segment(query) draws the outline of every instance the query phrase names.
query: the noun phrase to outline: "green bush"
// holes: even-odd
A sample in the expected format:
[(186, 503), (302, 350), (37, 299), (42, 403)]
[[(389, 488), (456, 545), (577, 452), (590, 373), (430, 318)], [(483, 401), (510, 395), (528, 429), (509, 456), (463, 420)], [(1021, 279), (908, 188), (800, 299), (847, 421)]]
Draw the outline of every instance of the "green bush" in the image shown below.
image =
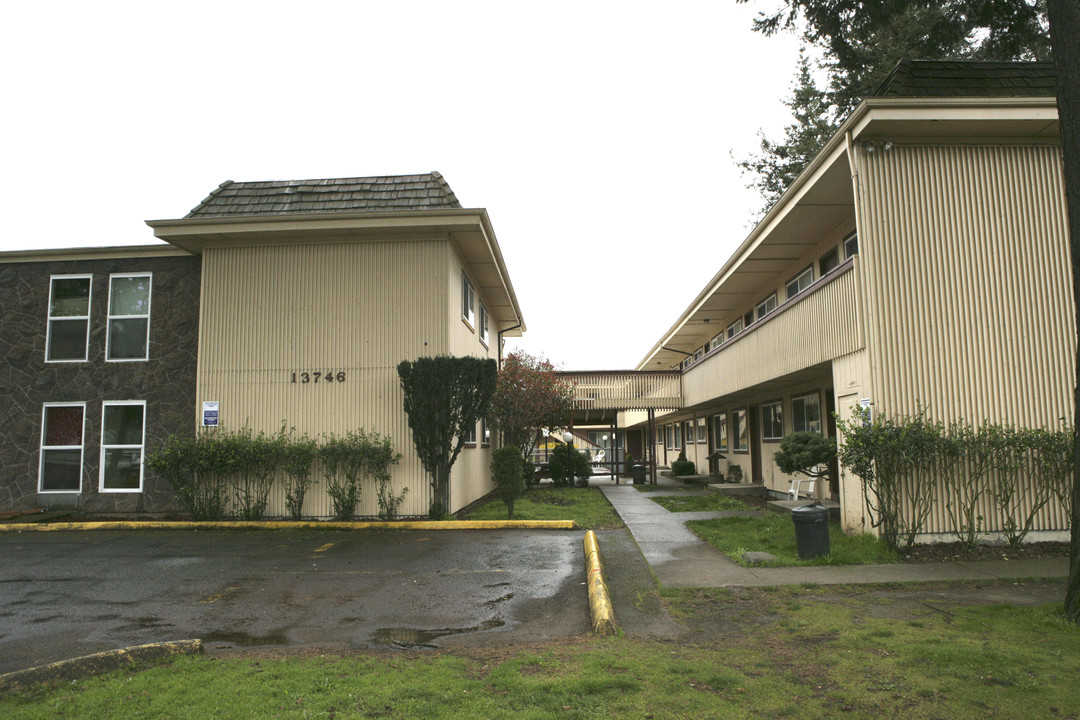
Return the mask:
[(574, 478), (589, 478), (593, 472), (585, 455), (571, 446), (564, 444), (560, 444), (553, 449), (549, 461), (549, 467), (553, 481), (556, 486), (573, 485)]
[(286, 437), (281, 449), (280, 466), (286, 477), (284, 490), (286, 509), (291, 519), (298, 520), (302, 517), (302, 510), (307, 490), (313, 483), (312, 468), (318, 453), (318, 442), (305, 435), (295, 438), (291, 436)]
[[(930, 421), (922, 408), (913, 416), (887, 416), (880, 412), (871, 420), (866, 410), (857, 409), (849, 421), (837, 420), (846, 441), (839, 451), (839, 460), (861, 479), (866, 507), (873, 527), (880, 527), (881, 535), (890, 546), (900, 549), (912, 546), (939, 495), (944, 497), (946, 513), (960, 542), (973, 547), (988, 530), (998, 528), (1011, 544), (1019, 545), (1034, 525), (1035, 516), (1052, 498), (1065, 499), (1061, 489), (1072, 486), (1072, 427), (1065, 425), (1059, 430), (1021, 429), (987, 422), (977, 427), (960, 421), (949, 426)], [(980, 511), (985, 496), (992, 497), (999, 517), (985, 518)]]
[(499, 496), (507, 506), (508, 518), (513, 520), (514, 512), (514, 501), (521, 496), (524, 490), (521, 455), (520, 449), (515, 446), (507, 446), (494, 451), (491, 467)]
[(227, 504), (228, 494), (224, 479), (214, 472), (214, 451), (207, 433), (202, 432), (189, 436), (169, 436), (159, 450), (149, 452), (146, 461), (146, 468), (169, 483), (180, 502), (195, 520), (217, 520), (224, 517)]
[(835, 440), (814, 432), (793, 432), (782, 439), (779, 452), (774, 453), (774, 460), (781, 472), (788, 474), (800, 473), (814, 479), (829, 482), (830, 468), (837, 455)]
[(737, 465), (729, 465), (729, 467), (726, 476), (726, 482), (739, 484), (743, 482), (743, 472), (741, 466)]
[(633, 465), (637, 462), (631, 453), (627, 452), (624, 459), (624, 463), (623, 474), (626, 476), (632, 476)]
[(275, 477), (280, 470), (285, 476), (284, 484), (286, 509), (291, 518), (300, 519), (307, 489), (314, 483), (310, 471), (318, 458), (326, 476), (335, 516), (342, 519), (350, 519), (360, 498), (362, 479), (375, 479), (380, 518), (394, 518), (407, 490), (393, 494), (390, 467), (398, 462), (401, 456), (395, 453), (390, 438), (361, 430), (351, 431), (340, 437), (326, 436), (321, 445), (306, 436), (295, 437), (283, 428), (276, 435), (254, 434), (248, 427), (232, 431), (223, 428), (204, 430), (190, 437), (170, 436), (160, 450), (148, 453), (146, 467), (168, 482), (187, 511), (197, 520), (213, 520), (225, 517), (231, 493), (235, 515), (242, 519), (257, 520), (264, 516)]
[(522, 460), (522, 475), (524, 483), (526, 489), (537, 484), (538, 480), (536, 473), (536, 468), (534, 463), (528, 456)]
[(671, 467), (672, 473), (675, 477), (694, 475), (696, 474), (696, 468), (694, 463), (686, 458), (685, 451), (680, 453), (678, 459), (672, 463)]

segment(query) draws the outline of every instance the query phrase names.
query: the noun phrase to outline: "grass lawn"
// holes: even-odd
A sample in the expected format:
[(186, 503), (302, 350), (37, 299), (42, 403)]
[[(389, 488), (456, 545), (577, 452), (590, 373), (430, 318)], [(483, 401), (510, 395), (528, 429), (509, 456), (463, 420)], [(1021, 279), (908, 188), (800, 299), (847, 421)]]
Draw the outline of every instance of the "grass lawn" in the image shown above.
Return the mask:
[(704, 494), (684, 496), (671, 496), (649, 497), (652, 501), (673, 512), (722, 511), (748, 511), (754, 509), (734, 498), (710, 492)]
[(741, 555), (748, 551), (763, 551), (775, 555), (778, 559), (772, 566), (867, 564), (898, 562), (899, 557), (880, 540), (867, 534), (852, 536), (845, 535), (836, 523), (829, 523), (830, 554), (811, 560), (800, 560), (797, 555), (794, 526), (789, 514), (769, 513), (767, 517), (761, 518), (736, 517), (710, 520), (687, 521), (686, 526), (702, 539), (728, 555), (731, 559), (742, 564)]
[(745, 598), (728, 589), (664, 591), (664, 599), (678, 618), (753, 611), (753, 619), (710, 642), (695, 645), (627, 638), (583, 639), (540, 646), (446, 651), (289, 657), (268, 653), (229, 658), (182, 658), (167, 665), (67, 683), (58, 688), (29, 690), (3, 699), (5, 720), (29, 718), (514, 718), (878, 718), (1075, 718), (1080, 704), (1080, 628), (1063, 621), (1058, 607), (966, 606), (881, 599), (864, 587), (846, 596), (797, 587), (744, 590)]
[[(514, 502), (514, 519), (529, 520), (574, 520), (584, 529), (601, 529), (620, 528), (624, 525), (616, 512), (598, 488), (547, 487), (541, 488), (533, 487)], [(466, 520), (498, 520), (507, 518), (507, 511), (505, 503), (496, 498), (470, 512)]]

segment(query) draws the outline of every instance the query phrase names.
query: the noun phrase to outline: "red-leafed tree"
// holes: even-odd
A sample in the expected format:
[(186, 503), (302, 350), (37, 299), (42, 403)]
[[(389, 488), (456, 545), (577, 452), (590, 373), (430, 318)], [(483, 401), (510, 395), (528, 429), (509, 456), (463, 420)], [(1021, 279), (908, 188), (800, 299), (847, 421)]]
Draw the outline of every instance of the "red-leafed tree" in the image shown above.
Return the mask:
[(572, 409), (573, 397), (573, 385), (559, 378), (552, 363), (544, 357), (538, 358), (517, 350), (506, 358), (498, 375), (495, 393), (492, 399), (489, 419), (493, 426), (502, 432), (505, 444), (520, 447), (523, 459), (530, 456), (542, 431), (566, 426)]

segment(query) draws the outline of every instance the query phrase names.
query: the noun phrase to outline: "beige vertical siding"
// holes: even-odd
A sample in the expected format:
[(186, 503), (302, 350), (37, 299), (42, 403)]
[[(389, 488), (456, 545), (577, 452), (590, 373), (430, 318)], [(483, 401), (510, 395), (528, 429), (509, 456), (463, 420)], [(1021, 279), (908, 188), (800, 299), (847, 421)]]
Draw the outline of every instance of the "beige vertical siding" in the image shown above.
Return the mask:
[[(980, 422), (987, 420), (1026, 426), (1057, 426), (1060, 418), (1071, 418), (1075, 329), (1060, 148), (1053, 146), (863, 146), (857, 147), (861, 263), (865, 276), (865, 301), (873, 377), (871, 396), (877, 412), (912, 413), (921, 404), (935, 420)], [(928, 527), (930, 532), (947, 532), (950, 528), (941, 502)], [(1063, 512), (1058, 508), (1044, 513), (1042, 528), (1065, 528)], [(985, 518), (995, 516), (987, 501), (982, 508)]]
[(858, 267), (853, 269), (814, 289), (788, 307), (783, 307), (739, 337), (721, 346), (719, 350), (686, 371), (683, 376), (684, 403), (689, 406), (708, 401), (769, 380), (801, 370), (857, 350), (863, 346), (857, 299)]
[[(451, 252), (448, 259), (449, 267), (445, 280), (448, 294), (451, 300), (446, 307), (447, 325), (449, 329), (447, 352), (452, 355), (486, 357), (498, 361), (498, 329), (493, 319), (489, 318), (489, 334), (487, 347), (481, 341), (479, 332), (480, 304), (484, 299), (475, 276), (470, 278), (475, 291), (478, 303), (475, 312), (476, 327), (471, 326), (462, 319), (461, 280), (464, 264), (456, 252)], [(493, 450), (497, 444), (485, 447), (480, 444), (481, 423), (477, 423), (478, 446), (463, 448), (452, 470), (450, 508), (455, 511), (471, 503), (494, 489), (490, 468)]]
[[(264, 246), (207, 248), (204, 254), (198, 401), (219, 400), (222, 426), (274, 432), (283, 424), (314, 436), (363, 427), (390, 436), (404, 457), (394, 472), (394, 485), (410, 488), (401, 513), (423, 515), (428, 509), (427, 479), (412, 446), (395, 366), (401, 361), (438, 352), (447, 345), (445, 273), (451, 253), (447, 238), (382, 242), (334, 242)], [(331, 514), (330, 502), (320, 486), (310, 492), (304, 514), (323, 516)], [(345, 382), (292, 383), (292, 373), (319, 371), (345, 374)], [(284, 494), (279, 484), (273, 492), (268, 514), (284, 514)], [(372, 516), (376, 511), (375, 494), (366, 486), (359, 513)]]

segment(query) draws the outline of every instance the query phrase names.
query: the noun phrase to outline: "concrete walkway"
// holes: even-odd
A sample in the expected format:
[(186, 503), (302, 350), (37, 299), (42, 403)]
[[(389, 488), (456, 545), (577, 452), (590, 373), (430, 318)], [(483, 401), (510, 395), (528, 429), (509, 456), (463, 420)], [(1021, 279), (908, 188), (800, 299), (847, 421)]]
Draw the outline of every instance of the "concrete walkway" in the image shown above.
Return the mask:
[(784, 585), (808, 583), (824, 585), (836, 584), (978, 580), (1038, 577), (1066, 577), (1068, 570), (1067, 558), (1059, 558), (1012, 561), (994, 561), (906, 564), (754, 568), (742, 567), (692, 533), (684, 524), (689, 520), (718, 518), (738, 515), (761, 516), (761, 511), (672, 513), (648, 498), (652, 495), (675, 494), (660, 492), (640, 493), (632, 486), (601, 485), (601, 489), (627, 526), (660, 583), (669, 587), (711, 587)]

